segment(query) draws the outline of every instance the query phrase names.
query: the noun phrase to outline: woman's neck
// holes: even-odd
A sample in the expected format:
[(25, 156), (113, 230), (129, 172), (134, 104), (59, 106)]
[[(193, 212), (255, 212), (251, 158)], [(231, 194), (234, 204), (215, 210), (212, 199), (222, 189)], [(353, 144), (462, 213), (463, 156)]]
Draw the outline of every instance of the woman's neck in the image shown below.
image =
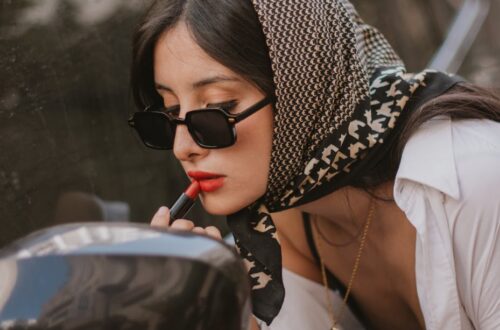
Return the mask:
[(298, 207), (298, 209), (311, 215), (325, 226), (328, 226), (337, 233), (336, 237), (340, 242), (351, 237), (355, 237), (363, 227), (370, 209), (371, 203), (375, 203), (375, 211), (372, 221), (373, 224), (372, 231), (388, 232), (386, 226), (391, 224), (389, 221), (384, 221), (385, 217), (378, 216), (385, 213), (385, 209), (394, 207), (392, 195), (393, 182), (388, 182), (377, 187), (369, 192), (363, 189), (349, 187), (345, 187), (338, 190), (317, 200)]

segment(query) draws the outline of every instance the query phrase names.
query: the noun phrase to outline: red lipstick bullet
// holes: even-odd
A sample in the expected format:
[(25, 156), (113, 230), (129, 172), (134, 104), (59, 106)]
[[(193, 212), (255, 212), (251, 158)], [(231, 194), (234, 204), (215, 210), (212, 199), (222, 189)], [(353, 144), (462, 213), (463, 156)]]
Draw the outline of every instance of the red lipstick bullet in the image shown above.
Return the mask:
[(177, 219), (184, 217), (193, 205), (200, 191), (200, 185), (198, 181), (193, 181), (183, 194), (182, 193), (178, 199), (174, 203), (170, 210), (170, 220), (171, 222)]

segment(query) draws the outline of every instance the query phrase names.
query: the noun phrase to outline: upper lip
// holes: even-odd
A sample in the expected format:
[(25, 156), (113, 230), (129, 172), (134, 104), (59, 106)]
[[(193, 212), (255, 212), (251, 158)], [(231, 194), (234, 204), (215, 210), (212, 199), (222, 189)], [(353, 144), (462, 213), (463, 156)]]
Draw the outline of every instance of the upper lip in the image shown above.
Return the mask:
[(199, 181), (200, 180), (205, 180), (212, 179), (222, 177), (224, 176), (220, 174), (217, 174), (208, 172), (200, 171), (188, 171), (187, 173), (189, 177), (190, 177), (195, 180)]

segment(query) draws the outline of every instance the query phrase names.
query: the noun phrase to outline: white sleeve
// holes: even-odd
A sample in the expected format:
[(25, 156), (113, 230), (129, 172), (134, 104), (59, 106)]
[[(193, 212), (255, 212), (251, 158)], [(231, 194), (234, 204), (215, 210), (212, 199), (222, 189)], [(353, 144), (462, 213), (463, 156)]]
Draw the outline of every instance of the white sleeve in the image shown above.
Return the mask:
[(487, 152), (483, 151), (476, 154), (456, 155), (457, 174), (459, 179), (461, 195), (459, 201), (447, 197), (444, 204), (448, 218), (452, 237), (458, 289), (462, 304), (470, 320), (476, 329), (500, 329), (500, 153), (498, 149)]

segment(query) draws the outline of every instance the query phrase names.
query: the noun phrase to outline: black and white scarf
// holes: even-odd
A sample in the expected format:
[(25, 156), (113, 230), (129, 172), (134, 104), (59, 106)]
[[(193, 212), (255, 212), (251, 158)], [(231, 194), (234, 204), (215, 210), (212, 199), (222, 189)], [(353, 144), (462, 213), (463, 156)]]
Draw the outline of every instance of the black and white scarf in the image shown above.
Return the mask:
[(269, 324), (280, 310), (285, 295), (281, 272), (281, 250), (275, 226), (269, 213), (298, 206), (326, 195), (346, 184), (353, 169), (372, 153), (377, 153), (398, 124), (398, 117), (414, 108), (416, 98), (423, 100), (442, 94), (458, 80), (445, 74), (429, 70), (416, 74), (407, 74), (403, 64), (383, 36), (374, 28), (364, 23), (348, 0), (252, 0), (264, 33), (271, 58), (276, 97), (271, 165), (266, 195), (252, 205), (228, 217), (228, 224), (234, 235), (238, 249), (247, 266), (252, 286), (253, 313), (259, 318)]

